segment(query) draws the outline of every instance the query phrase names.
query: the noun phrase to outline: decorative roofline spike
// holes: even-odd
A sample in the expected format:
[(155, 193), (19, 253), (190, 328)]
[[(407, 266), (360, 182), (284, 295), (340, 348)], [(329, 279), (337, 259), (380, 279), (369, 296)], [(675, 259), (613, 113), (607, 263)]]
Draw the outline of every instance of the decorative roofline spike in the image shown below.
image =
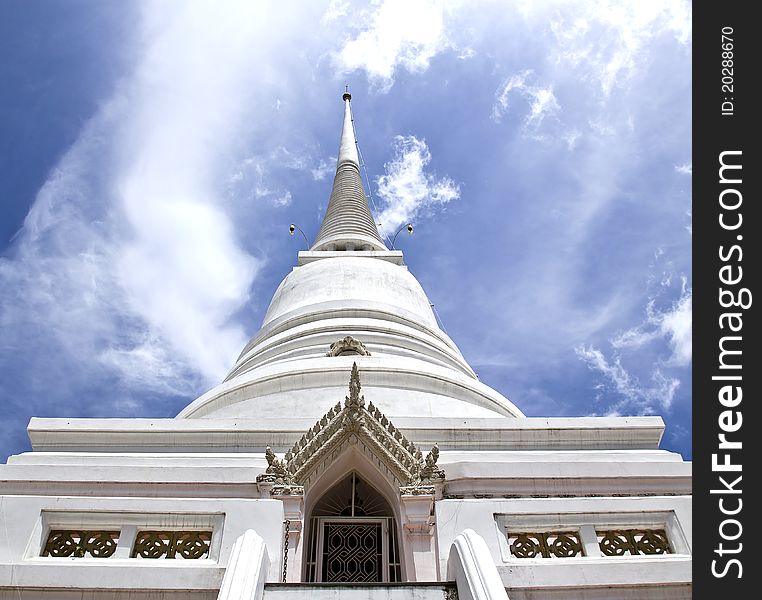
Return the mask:
[(364, 397), (360, 395), (361, 387), (359, 376), (359, 370), (356, 363), (353, 363), (350, 377), (349, 388), (350, 395), (345, 398), (345, 408), (360, 408), (364, 407)]

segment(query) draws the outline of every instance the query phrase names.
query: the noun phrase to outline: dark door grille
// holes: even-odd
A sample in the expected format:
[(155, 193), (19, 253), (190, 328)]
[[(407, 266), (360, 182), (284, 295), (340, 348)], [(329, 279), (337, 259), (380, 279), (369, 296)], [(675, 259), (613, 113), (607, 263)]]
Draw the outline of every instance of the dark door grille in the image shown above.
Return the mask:
[(354, 523), (328, 522), (324, 525), (322, 557), (322, 582), (383, 582), (383, 556), (382, 523)]

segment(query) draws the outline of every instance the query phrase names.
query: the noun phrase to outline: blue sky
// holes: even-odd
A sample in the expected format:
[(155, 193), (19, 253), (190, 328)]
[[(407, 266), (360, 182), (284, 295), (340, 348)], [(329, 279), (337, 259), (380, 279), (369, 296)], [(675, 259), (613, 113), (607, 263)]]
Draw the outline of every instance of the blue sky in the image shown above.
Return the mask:
[(328, 200), (342, 117), (341, 91), (349, 83), (359, 146), (367, 166), (375, 216), (386, 234), (412, 220), (415, 235), (396, 238), (410, 269), (420, 280), (444, 326), (482, 380), (500, 391), (530, 416), (662, 415), (667, 425), (662, 446), (691, 457), (691, 16), (688, 2), (441, 2), (398, 0), (367, 2), (131, 1), (18, 2), (0, 3), (0, 399), (0, 458), (29, 449), (25, 427), (30, 417), (170, 417), (225, 376), (247, 339), (257, 331), (274, 289), (294, 264), (305, 240), (287, 235), (292, 221), (313, 238)]

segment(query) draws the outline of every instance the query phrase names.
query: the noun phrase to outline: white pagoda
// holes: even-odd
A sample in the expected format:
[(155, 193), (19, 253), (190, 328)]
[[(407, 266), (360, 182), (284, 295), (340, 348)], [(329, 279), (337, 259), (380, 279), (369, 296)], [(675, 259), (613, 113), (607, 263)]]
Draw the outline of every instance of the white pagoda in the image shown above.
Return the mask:
[(310, 250), (298, 253), (297, 263), (275, 292), (261, 326), (223, 382), (191, 403), (174, 419), (31, 419), (28, 429), (33, 451), (10, 457), (0, 471), (0, 600), (213, 600), (290, 600), (300, 598), (419, 600), (667, 599), (691, 597), (691, 467), (678, 455), (658, 448), (665, 427), (661, 417), (575, 418), (527, 418), (511, 401), (479, 380), (454, 343), (438, 325), (424, 290), (404, 264), (402, 251), (388, 249), (381, 239), (364, 194), (353, 130), (349, 94), (345, 92), (343, 125), (335, 177), (323, 223)]

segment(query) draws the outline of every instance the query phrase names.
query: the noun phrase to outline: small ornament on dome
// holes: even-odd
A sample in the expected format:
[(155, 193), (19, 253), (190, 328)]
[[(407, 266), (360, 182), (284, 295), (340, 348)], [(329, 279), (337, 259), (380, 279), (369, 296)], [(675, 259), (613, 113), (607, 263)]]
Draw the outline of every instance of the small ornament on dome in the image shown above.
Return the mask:
[(350, 355), (370, 356), (371, 354), (361, 341), (355, 339), (351, 336), (347, 336), (331, 344), (330, 349), (326, 356), (331, 357)]

